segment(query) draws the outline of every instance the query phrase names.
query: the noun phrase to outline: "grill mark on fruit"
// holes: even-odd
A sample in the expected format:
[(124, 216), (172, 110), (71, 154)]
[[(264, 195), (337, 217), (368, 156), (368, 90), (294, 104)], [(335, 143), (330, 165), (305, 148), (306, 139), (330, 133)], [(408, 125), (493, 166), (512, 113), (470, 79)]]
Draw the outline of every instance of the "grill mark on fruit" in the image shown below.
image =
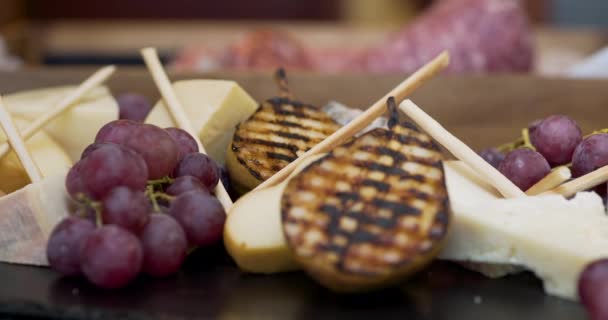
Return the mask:
[(402, 214), (411, 215), (420, 215), (421, 213), (420, 209), (397, 202), (389, 201), (377, 198), (372, 200), (372, 204), (377, 207), (382, 208), (388, 209), (394, 212), (397, 212)]
[(272, 152), (266, 152), (267, 157), (271, 159), (284, 160), (282, 161), (290, 162), (296, 159), (296, 157), (288, 156), (283, 154)]
[(292, 100), (286, 97), (274, 97), (263, 103), (249, 119), (237, 125), (232, 144), (232, 149), (239, 163), (245, 166), (249, 173), (258, 180), (262, 181), (284, 168), (289, 163), (308, 150), (339, 128), (338, 124), (326, 114), (316, 107)]
[(270, 132), (279, 136), (291, 139), (305, 141), (305, 142), (309, 142), (310, 140), (310, 138), (299, 134), (281, 131), (272, 131)]
[[(285, 149), (294, 152), (298, 151), (298, 147), (294, 145), (284, 143), (265, 140), (247, 138), (235, 137), (235, 141), (242, 142), (246, 143), (246, 148), (251, 148), (256, 144), (281, 149)], [(232, 151), (238, 151), (238, 146), (237, 149)]]
[(390, 184), (380, 181), (369, 179), (364, 179), (359, 183), (364, 186), (369, 186), (373, 187), (379, 191), (383, 192), (387, 192), (390, 188)]

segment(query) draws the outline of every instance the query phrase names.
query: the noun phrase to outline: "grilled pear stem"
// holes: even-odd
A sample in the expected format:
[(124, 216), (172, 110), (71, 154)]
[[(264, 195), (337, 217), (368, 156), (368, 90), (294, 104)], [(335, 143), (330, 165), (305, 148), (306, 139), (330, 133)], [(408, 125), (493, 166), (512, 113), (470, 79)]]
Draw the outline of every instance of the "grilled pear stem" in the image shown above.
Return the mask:
[(279, 68), (275, 73), (275, 81), (279, 89), (279, 96), (283, 98), (289, 99), (293, 99), (293, 96), (290, 90), (287, 77), (284, 68)]

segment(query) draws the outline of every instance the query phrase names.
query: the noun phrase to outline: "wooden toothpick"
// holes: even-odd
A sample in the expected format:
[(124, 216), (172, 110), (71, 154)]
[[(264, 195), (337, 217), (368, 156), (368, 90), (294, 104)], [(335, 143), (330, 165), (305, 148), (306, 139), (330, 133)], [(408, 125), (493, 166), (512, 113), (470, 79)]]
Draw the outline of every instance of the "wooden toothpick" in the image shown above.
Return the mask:
[(42, 180), (42, 175), (26, 147), (24, 141), (14, 123), (12, 118), (4, 106), (0, 96), (0, 123), (7, 137), (9, 143), (15, 152), (23, 166), (32, 183), (38, 182)]
[(455, 157), (464, 162), (472, 168), (490, 184), (496, 188), (504, 197), (508, 198), (524, 196), (526, 194), (522, 191), (507, 178), (464, 143), (444, 128), (434, 119), (427, 114), (409, 99), (400, 104), (399, 108), (434, 139), (452, 153)]
[(430, 62), (421, 68), (406, 79), (349, 123), (341, 128), (290, 163), (284, 168), (256, 187), (256, 190), (275, 185), (287, 178), (299, 164), (308, 157), (322, 153), (328, 152), (365, 128), (386, 111), (386, 102), (389, 97), (393, 96), (397, 102), (401, 101), (407, 97), (428, 80), (432, 78), (446, 67), (449, 63), (449, 53), (443, 52)]
[[(51, 121), (76, 105), (76, 102), (93, 89), (103, 83), (114, 73), (116, 68), (113, 66), (106, 66), (96, 72), (88, 78), (73, 91), (58, 102), (55, 106), (38, 118), (29, 124), (22, 133), (22, 139), (27, 140)], [(0, 145), (0, 158), (6, 155), (10, 150), (10, 145), (8, 142)]]
[(569, 168), (565, 166), (561, 166), (554, 169), (542, 179), (535, 184), (526, 191), (526, 194), (530, 196), (537, 195), (549, 190), (553, 189), (571, 178), (571, 172)]
[(594, 187), (608, 181), (608, 165), (607, 165), (582, 176), (565, 183), (554, 188), (546, 192), (542, 193), (542, 195), (547, 194), (559, 194), (568, 197), (574, 195), (578, 192), (586, 190)]
[[(198, 135), (194, 130), (187, 116), (181, 103), (175, 93), (168, 77), (161, 63), (155, 48), (145, 48), (141, 50), (142, 56), (164, 101), (169, 113), (178, 127), (189, 133), (196, 141), (201, 153), (206, 153), (205, 149)], [(227, 214), (233, 203), (220, 179), (215, 189), (216, 196), (223, 206)]]

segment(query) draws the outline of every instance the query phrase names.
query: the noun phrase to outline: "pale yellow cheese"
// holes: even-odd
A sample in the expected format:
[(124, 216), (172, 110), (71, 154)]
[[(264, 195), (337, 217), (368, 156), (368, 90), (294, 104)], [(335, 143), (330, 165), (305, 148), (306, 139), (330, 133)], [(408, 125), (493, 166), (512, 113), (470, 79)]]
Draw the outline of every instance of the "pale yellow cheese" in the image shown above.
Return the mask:
[(46, 178), (42, 181), (34, 184), (30, 184), (23, 188), (0, 198), (0, 261), (4, 262), (33, 265), (48, 265), (45, 252), (48, 238), (54, 226), (67, 216), (70, 205), (70, 201), (65, 188), (65, 181), (66, 171)]
[(542, 280), (547, 293), (569, 299), (577, 299), (576, 288), (579, 274), (586, 265), (596, 259), (608, 257), (608, 219), (601, 199), (597, 194), (589, 192), (579, 192), (573, 200), (567, 200), (559, 195), (505, 199), (501, 198), (487, 185), (479, 181), (476, 174), (468, 167), (460, 162), (447, 162), (445, 166), (446, 178), (453, 218), (453, 224), (448, 234), (446, 245), (440, 255), (442, 259), (471, 262), (520, 266), (533, 272)]
[[(77, 105), (50, 122), (44, 129), (53, 138), (64, 148), (73, 161), (78, 160), (85, 147), (92, 143), (99, 129), (105, 124), (118, 118), (118, 107), (117, 102), (106, 87), (101, 86), (93, 89), (80, 100)], [(63, 86), (19, 92), (3, 96), (4, 104), (12, 114), (31, 121), (45, 113), (77, 87), (71, 86)]]
[(242, 270), (254, 273), (273, 273), (294, 270), (299, 268), (293, 259), (283, 234), (280, 213), (280, 202), (281, 196), (290, 178), (294, 176), (310, 163), (320, 157), (320, 155), (311, 157), (298, 166), (294, 172), (283, 182), (275, 186), (257, 191), (253, 191), (245, 195), (235, 202), (227, 216), (224, 231), (224, 243), (228, 252)]
[[(236, 125), (249, 117), (257, 108), (257, 104), (235, 81), (217, 80), (185, 80), (176, 82), (172, 85), (176, 94), (191, 122), (193, 128), (198, 134), (209, 155), (220, 164), (224, 164), (227, 145), (231, 142)], [(155, 105), (145, 122), (164, 127), (175, 126), (175, 125), (162, 100)]]
[[(71, 167), (72, 162), (61, 146), (51, 138), (42, 130), (27, 140), (26, 145), (34, 161), (41, 172), (43, 177), (48, 177), (67, 170)], [(19, 189), (30, 183), (30, 181), (16, 154), (12, 151), (0, 160), (0, 190), (9, 193)], [(21, 130), (27, 126), (29, 122), (16, 118), (15, 119), (16, 126)], [(1, 129), (0, 132), (0, 142), (6, 142), (6, 137)]]

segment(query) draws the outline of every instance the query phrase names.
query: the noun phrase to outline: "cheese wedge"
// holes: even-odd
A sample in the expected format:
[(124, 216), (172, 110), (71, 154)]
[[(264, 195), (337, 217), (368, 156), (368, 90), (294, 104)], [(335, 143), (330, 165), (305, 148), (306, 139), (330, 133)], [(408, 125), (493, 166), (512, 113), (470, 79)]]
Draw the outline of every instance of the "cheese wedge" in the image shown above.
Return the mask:
[[(105, 124), (118, 118), (118, 105), (108, 88), (102, 86), (94, 89), (82, 98), (78, 104), (49, 123), (44, 130), (64, 148), (73, 161), (78, 160), (84, 148), (93, 142), (98, 130)], [(14, 93), (3, 97), (3, 101), (12, 115), (31, 121), (41, 116), (77, 87), (73, 86), (61, 86)]]
[(0, 248), (0, 261), (4, 262), (43, 266), (48, 265), (46, 257), (46, 242), (53, 228), (62, 219), (67, 216), (70, 201), (64, 184), (66, 171), (46, 178), (42, 181), (34, 184), (30, 184), (23, 188), (0, 198)]
[(288, 247), (282, 229), (280, 203), (281, 196), (287, 184), (291, 178), (303, 169), (310, 163), (323, 155), (318, 155), (309, 158), (296, 168), (289, 178), (275, 186), (248, 193), (235, 202), (228, 214), (224, 229), (224, 243), (228, 252), (242, 270), (255, 273), (274, 273), (300, 269), (294, 260)]
[[(235, 126), (249, 117), (258, 107), (257, 103), (234, 81), (218, 80), (186, 80), (176, 82), (172, 85), (191, 122), (194, 129), (198, 133), (202, 143), (205, 147), (207, 154), (219, 163), (223, 165), (225, 161), (226, 150), (234, 132)], [(176, 126), (175, 125), (161, 99), (155, 106), (145, 121), (162, 127)]]
[[(533, 272), (542, 280), (547, 293), (569, 299), (577, 299), (576, 288), (579, 274), (586, 265), (596, 259), (608, 257), (608, 219), (601, 199), (596, 193), (584, 192), (579, 193), (571, 201), (557, 195), (507, 199), (502, 199), (487, 185), (481, 182), (470, 168), (460, 162), (445, 162), (446, 179), (454, 221), (453, 228), (449, 231), (446, 245), (440, 255), (442, 259), (477, 263), (506, 264), (523, 267)], [(489, 273), (496, 272), (496, 269), (490, 268)]]
[[(29, 151), (44, 178), (67, 170), (71, 167), (72, 162), (61, 146), (51, 138), (44, 132), (44, 131), (40, 131), (30, 138), (26, 143)], [(23, 187), (30, 183), (28, 176), (15, 153), (12, 151), (4, 157), (0, 159), (0, 190), (10, 193)], [(21, 119), (15, 118), (15, 123), (19, 129), (25, 128), (29, 123)], [(0, 132), (0, 142), (6, 142), (6, 137), (1, 129)]]

